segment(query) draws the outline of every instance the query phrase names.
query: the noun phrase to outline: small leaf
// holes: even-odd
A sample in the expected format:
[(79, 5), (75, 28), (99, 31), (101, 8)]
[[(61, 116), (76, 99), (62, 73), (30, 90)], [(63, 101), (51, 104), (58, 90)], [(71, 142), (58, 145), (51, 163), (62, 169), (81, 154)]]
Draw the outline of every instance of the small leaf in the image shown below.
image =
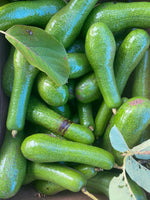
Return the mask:
[(123, 174), (122, 172), (118, 177), (114, 177), (111, 181), (109, 185), (109, 199), (112, 200), (119, 200), (123, 199), (128, 200), (136, 200), (136, 199), (133, 193), (131, 193), (131, 189), (129, 185), (128, 186), (124, 179)]
[(149, 140), (145, 141), (139, 145), (138, 145), (134, 147), (130, 150), (132, 154), (134, 154), (136, 158), (141, 159), (145, 159), (146, 160), (150, 159), (150, 138)]
[(139, 155), (138, 153), (136, 154), (135, 155), (135, 156), (137, 159), (148, 160), (150, 159), (150, 147), (148, 147), (139, 152)]
[(110, 133), (109, 137), (110, 137), (111, 144), (113, 148), (120, 152), (125, 152), (129, 150), (129, 148), (126, 143), (122, 135), (116, 126), (114, 125), (111, 130)]
[(6, 31), (5, 36), (6, 34), (6, 39), (12, 44), (23, 54), (30, 64), (36, 67), (47, 74), (53, 82), (54, 81), (58, 86), (64, 84), (67, 82), (69, 75), (69, 65), (66, 52), (65, 49), (62, 44), (61, 44), (53, 37), (47, 33), (43, 30), (39, 28), (31, 26), (19, 25), (15, 25)]
[[(143, 151), (143, 150), (148, 148), (150, 150), (150, 139), (145, 141), (144, 142), (134, 147), (131, 149), (131, 152), (139, 152), (139, 151)], [(148, 147), (149, 147), (149, 148)]]
[(131, 178), (134, 181), (141, 187), (148, 192), (150, 192), (150, 182), (149, 184), (150, 178), (150, 170), (149, 170), (136, 161), (132, 156), (128, 156), (125, 161), (125, 168), (128, 174)]

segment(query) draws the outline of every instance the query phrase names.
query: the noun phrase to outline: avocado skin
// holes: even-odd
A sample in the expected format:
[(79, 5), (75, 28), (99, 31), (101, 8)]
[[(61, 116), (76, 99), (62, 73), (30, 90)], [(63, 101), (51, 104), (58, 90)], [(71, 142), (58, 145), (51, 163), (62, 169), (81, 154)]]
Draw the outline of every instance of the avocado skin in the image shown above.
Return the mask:
[(10, 131), (6, 131), (6, 133), (3, 144), (0, 151), (0, 198), (6, 199), (7, 198), (13, 197), (19, 190), (21, 186), (25, 176), (26, 172), (26, 160), (23, 156), (20, 149), (22, 141), (23, 141), (24, 137), (24, 136), (23, 132), (19, 132), (16, 138), (13, 138)]
[(110, 132), (111, 128), (115, 125), (119, 130), (124, 138), (129, 148), (131, 148), (135, 146), (139, 141), (141, 137), (143, 132), (147, 127), (150, 123), (150, 100), (146, 98), (142, 97), (133, 97), (126, 101), (118, 110), (116, 114), (116, 115), (111, 118), (110, 123), (106, 130), (104, 134), (103, 141), (103, 148), (107, 150), (112, 153), (115, 157), (116, 162), (120, 165), (122, 164), (123, 158), (119, 152), (112, 148), (109, 137)]

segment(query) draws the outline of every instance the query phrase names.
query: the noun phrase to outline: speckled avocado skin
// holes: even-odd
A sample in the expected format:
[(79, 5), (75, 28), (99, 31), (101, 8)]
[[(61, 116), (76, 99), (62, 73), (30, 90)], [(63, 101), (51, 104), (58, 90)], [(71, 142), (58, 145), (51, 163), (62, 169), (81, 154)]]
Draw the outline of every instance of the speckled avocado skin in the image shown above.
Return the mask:
[(113, 65), (116, 52), (116, 43), (114, 37), (112, 33), (106, 24), (100, 22), (96, 22), (98, 23), (93, 24), (88, 30), (86, 37), (85, 44), (85, 48), (87, 57), (94, 71), (96, 78), (98, 86), (106, 103), (109, 108), (115, 108), (120, 106), (121, 104), (121, 100), (117, 86), (115, 77)]
[[(38, 167), (39, 171), (42, 171), (42, 175), (44, 172), (44, 176), (41, 175), (41, 178), (45, 179), (45, 176), (47, 180), (50, 176), (49, 181), (50, 179), (55, 182), (42, 180), (38, 180), (39, 178), (37, 174), (37, 170), (33, 170), (35, 169), (35, 164), (29, 164), (28, 171), (27, 169), (27, 174), (25, 179), (25, 183), (30, 183), (30, 179), (31, 181), (35, 180), (34, 183), (33, 183), (37, 191), (41, 193), (42, 194), (49, 195), (53, 195), (59, 192), (67, 189), (62, 181), (61, 185), (63, 185), (64, 186), (60, 186), (60, 179), (57, 179), (57, 175), (61, 173), (64, 175), (65, 174), (69, 176), (66, 178), (65, 182), (68, 181), (69, 187), (69, 188), (73, 189), (80, 190), (82, 185), (83, 185), (86, 183), (85, 179), (88, 179), (96, 175), (98, 173), (97, 172), (94, 167), (88, 165), (84, 165), (80, 164), (71, 168), (70, 167), (53, 164), (36, 164), (37, 167), (36, 168)], [(73, 187), (69, 185), (71, 185), (70, 178), (71, 177), (73, 178), (72, 183), (73, 183)], [(54, 175), (54, 180), (51, 178), (52, 171)], [(77, 173), (80, 172), (85, 175), (84, 176), (84, 177), (80, 174)], [(30, 178), (31, 176), (32, 178), (32, 179)], [(78, 183), (80, 182), (81, 184)], [(58, 185), (57, 183), (58, 181)]]
[(94, 73), (90, 73), (86, 75), (79, 80), (76, 85), (75, 89), (75, 93), (76, 97), (80, 102), (85, 103), (89, 103), (93, 101), (98, 99), (102, 99), (102, 96), (97, 83), (96, 78)]
[(58, 86), (53, 82), (52, 82), (46, 74), (42, 72), (40, 72), (37, 78), (37, 89), (39, 93), (39, 94), (44, 101), (48, 104), (52, 106), (60, 106), (64, 105), (68, 101), (69, 95), (69, 91), (67, 85), (64, 85)]
[(106, 23), (113, 33), (115, 33), (127, 28), (148, 28), (150, 23), (150, 2), (137, 2), (125, 3), (119, 2), (113, 1), (115, 2), (109, 2), (103, 3), (94, 8), (83, 25), (82, 32), (85, 37), (86, 34), (88, 29), (93, 23), (100, 22)]
[[(144, 55), (150, 44), (150, 39), (148, 34), (145, 30), (141, 29), (137, 29), (132, 31), (126, 36), (126, 37), (122, 43), (116, 55), (115, 63), (114, 64), (116, 81), (120, 95), (123, 91), (130, 76), (130, 75), (136, 67)], [(111, 116), (111, 111), (105, 103), (103, 102), (100, 107), (97, 115), (95, 121), (96, 130), (95, 131), (95, 135), (98, 136), (102, 135), (106, 126), (105, 126), (108, 122)]]
[(91, 165), (97, 167), (99, 167), (105, 169), (110, 169), (113, 167), (114, 163), (114, 157), (108, 152), (100, 148), (89, 145), (79, 143), (65, 140), (62, 140), (56, 137), (52, 137), (46, 134), (35, 134), (26, 138), (23, 142), (21, 148), (21, 150), (24, 156), (28, 159), (33, 161), (34, 162), (56, 162), (60, 161), (75, 162), (83, 164)]
[(30, 121), (40, 125), (48, 129), (53, 132), (63, 136), (68, 139), (70, 140), (79, 142), (87, 144), (92, 144), (94, 141), (94, 136), (92, 132), (89, 128), (82, 126), (83, 125), (73, 123), (73, 122), (59, 114), (50, 109), (42, 102), (37, 98), (33, 96), (30, 96), (27, 112), (26, 118)]
[(5, 134), (4, 142), (0, 150), (0, 200), (1, 198), (4, 199), (9, 198), (15, 195), (19, 190), (21, 186), (25, 176), (26, 170), (26, 160), (23, 156), (20, 149), (21, 144), (24, 138), (24, 135), (21, 131), (16, 138), (12, 138), (11, 132), (10, 131), (6, 131), (6, 136)]
[(150, 88), (149, 90), (150, 82), (150, 49), (148, 49), (145, 53), (143, 57), (140, 62), (136, 68), (134, 73), (134, 77), (132, 91), (132, 95), (133, 97), (138, 96), (142, 96), (147, 98), (150, 99)]
[(56, 163), (43, 163), (29, 162), (28, 164), (27, 175), (34, 178), (32, 179), (35, 180), (45, 180), (53, 182), (56, 184), (60, 185), (60, 186), (65, 188), (74, 192), (76, 192), (80, 191), (83, 186), (85, 186), (87, 181), (84, 175), (78, 171), (65, 165), (60, 164)]
[(119, 130), (123, 136), (129, 148), (131, 148), (137, 144), (144, 130), (150, 123), (150, 100), (146, 98), (142, 97), (133, 97), (124, 103), (118, 110), (115, 116), (112, 117), (109, 125), (107, 128), (103, 138), (103, 148), (106, 149), (112, 153), (113, 153), (118, 164), (122, 164), (122, 160), (123, 158), (120, 154), (120, 153), (113, 149), (110, 142), (109, 136), (111, 128), (115, 125)]
[(37, 68), (29, 64), (21, 52), (16, 49), (14, 53), (14, 74), (13, 87), (10, 100), (8, 112), (6, 125), (8, 130), (13, 130), (22, 131), (24, 127), (28, 100), (29, 99), (33, 83), (36, 76), (39, 71)]
[(64, 46), (66, 48), (68, 48), (74, 41), (79, 34), (83, 24), (85, 20), (90, 12), (94, 7), (97, 1), (98, 0), (71, 0), (68, 4), (53, 16), (48, 23), (45, 30), (50, 34), (57, 38), (57, 40), (61, 42)]
[[(9, 3), (0, 7), (0, 30), (6, 30), (12, 26), (18, 24), (22, 24), (38, 26), (44, 28), (47, 23), (52, 16), (59, 10), (66, 5), (65, 1), (61, 0), (54, 0), (56, 1), (50, 0), (44, 0), (42, 1), (29, 1), (15, 2)], [(19, 12), (19, 17), (18, 15)]]

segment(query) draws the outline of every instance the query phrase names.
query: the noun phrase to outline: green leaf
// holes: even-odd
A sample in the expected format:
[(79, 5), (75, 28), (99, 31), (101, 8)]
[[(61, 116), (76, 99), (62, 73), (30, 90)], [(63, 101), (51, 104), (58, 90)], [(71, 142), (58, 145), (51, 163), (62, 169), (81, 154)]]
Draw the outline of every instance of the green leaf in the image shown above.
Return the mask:
[(143, 150), (148, 148), (149, 147), (150, 149), (150, 139), (148, 140), (147, 140), (140, 144), (132, 148), (131, 151), (132, 152), (134, 153), (135, 151), (135, 153), (140, 151), (144, 151)]
[(136, 146), (131, 149), (131, 153), (134, 154), (135, 154), (136, 158), (141, 159), (145, 159), (146, 160), (150, 159), (150, 139), (146, 141), (145, 141), (139, 145)]
[(111, 130), (109, 135), (111, 144), (113, 148), (120, 152), (125, 152), (129, 150), (129, 148), (126, 143), (122, 135), (116, 126), (114, 125)]
[(112, 200), (119, 200), (123, 199), (128, 200), (136, 200), (136, 198), (132, 192), (132, 191), (129, 184), (125, 182), (125, 180), (122, 172), (118, 177), (114, 177), (111, 181), (109, 185), (109, 199)]
[(150, 170), (149, 170), (136, 161), (132, 156), (128, 156), (125, 161), (125, 168), (128, 174), (131, 178), (134, 181), (141, 187), (148, 192), (150, 192)]
[(5, 34), (8, 41), (13, 45), (23, 54), (30, 64), (36, 67), (40, 70), (46, 73), (52, 81), (54, 81), (58, 86), (66, 83), (68, 79), (69, 75), (69, 65), (67, 57), (67, 54), (63, 45), (59, 43), (56, 39), (47, 33), (43, 30), (39, 28), (31, 26), (20, 25), (16, 25), (7, 30)]

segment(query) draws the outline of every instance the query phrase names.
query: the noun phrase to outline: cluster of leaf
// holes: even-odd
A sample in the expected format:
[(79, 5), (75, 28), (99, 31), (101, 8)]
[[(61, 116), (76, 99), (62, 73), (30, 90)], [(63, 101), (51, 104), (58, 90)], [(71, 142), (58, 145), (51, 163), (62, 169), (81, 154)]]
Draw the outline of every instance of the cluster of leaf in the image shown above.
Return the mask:
[(109, 187), (109, 196), (110, 200), (118, 200), (122, 199), (122, 197), (127, 200), (136, 200), (135, 194), (130, 186), (127, 175), (128, 176), (138, 185), (146, 191), (150, 193), (150, 139), (138, 145), (131, 149), (128, 147), (122, 135), (115, 125), (111, 130), (110, 135), (110, 139), (112, 147), (118, 151), (121, 152), (124, 157), (123, 164), (123, 165), (118, 168), (122, 169), (122, 173), (117, 177), (114, 177), (111, 181)]

